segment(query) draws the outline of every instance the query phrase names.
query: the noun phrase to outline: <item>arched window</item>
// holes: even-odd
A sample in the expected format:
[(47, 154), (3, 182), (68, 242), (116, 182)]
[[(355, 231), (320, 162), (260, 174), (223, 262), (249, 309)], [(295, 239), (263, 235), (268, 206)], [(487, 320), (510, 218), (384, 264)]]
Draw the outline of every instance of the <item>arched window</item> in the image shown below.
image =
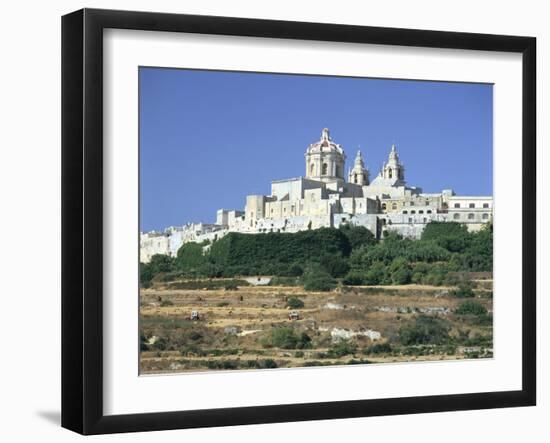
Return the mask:
[(314, 171), (314, 163), (311, 163), (310, 166), (310, 174), (313, 175)]
[(460, 219), (460, 214), (456, 213), (453, 215), (453, 219), (456, 220)]
[(427, 214), (431, 214), (433, 212), (431, 210), (427, 210)]
[(354, 183), (358, 183), (358, 181), (357, 174), (354, 174)]
[(388, 174), (388, 175), (391, 180), (392, 176), (392, 171), (393, 170), (389, 169)]
[(485, 213), (482, 215), (483, 220), (484, 219), (485, 220), (489, 218), (489, 214)]
[(415, 210), (411, 210), (410, 213), (410, 214), (414, 214), (417, 212)]
[(473, 215), (475, 214), (472, 213), (468, 214), (468, 218), (469, 220), (473, 220), (475, 216)]
[(382, 206), (382, 210), (386, 210), (387, 208), (386, 203), (383, 203)]
[(407, 214), (409, 212), (407, 210), (403, 210), (403, 214)]
[(322, 168), (322, 175), (327, 175), (328, 167), (327, 163), (323, 163)]
[(423, 214), (425, 212), (423, 210), (419, 210), (418, 212), (419, 214)]

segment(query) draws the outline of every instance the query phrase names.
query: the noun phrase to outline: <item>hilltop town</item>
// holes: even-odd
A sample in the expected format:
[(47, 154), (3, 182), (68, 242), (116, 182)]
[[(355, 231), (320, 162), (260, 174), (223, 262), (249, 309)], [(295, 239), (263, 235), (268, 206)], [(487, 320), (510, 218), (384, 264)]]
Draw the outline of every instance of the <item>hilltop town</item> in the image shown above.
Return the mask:
[(175, 257), (182, 244), (193, 242), (213, 242), (231, 232), (250, 234), (277, 232), (291, 233), (325, 227), (339, 228), (344, 225), (364, 226), (378, 239), (382, 237), (385, 231), (394, 231), (406, 238), (418, 239), (429, 222), (458, 222), (466, 225), (469, 231), (477, 231), (485, 224), (492, 220), (493, 202), (492, 196), (460, 196), (450, 189), (443, 190), (439, 193), (424, 193), (420, 187), (410, 186), (406, 183), (405, 167), (400, 159), (395, 144), (391, 147), (388, 158), (372, 181), (362, 153), (358, 151), (345, 179), (346, 154), (342, 146), (333, 140), (328, 129), (324, 127), (319, 140), (309, 145), (305, 153), (305, 177), (272, 181), (270, 195), (247, 195), (244, 209), (218, 209), (215, 224), (193, 223), (168, 228), (162, 232), (146, 232), (140, 234), (140, 262), (148, 263), (155, 253)]

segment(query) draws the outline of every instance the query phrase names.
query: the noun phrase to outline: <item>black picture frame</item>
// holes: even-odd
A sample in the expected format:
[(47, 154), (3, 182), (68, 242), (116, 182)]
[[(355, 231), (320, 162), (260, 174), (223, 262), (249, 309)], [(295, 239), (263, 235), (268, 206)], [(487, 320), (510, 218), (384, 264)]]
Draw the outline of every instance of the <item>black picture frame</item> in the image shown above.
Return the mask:
[[(96, 434), (311, 420), (525, 406), (536, 405), (536, 38), (525, 37), (416, 30), (207, 16), (83, 9), (64, 16), (62, 20), (62, 426), (82, 434)], [(298, 404), (290, 404), (106, 416), (103, 412), (103, 338), (102, 334), (103, 198), (103, 88), (103, 30), (109, 28), (324, 41), (509, 52), (522, 54), (523, 75), (522, 120), (522, 223), (522, 390), (476, 393)]]

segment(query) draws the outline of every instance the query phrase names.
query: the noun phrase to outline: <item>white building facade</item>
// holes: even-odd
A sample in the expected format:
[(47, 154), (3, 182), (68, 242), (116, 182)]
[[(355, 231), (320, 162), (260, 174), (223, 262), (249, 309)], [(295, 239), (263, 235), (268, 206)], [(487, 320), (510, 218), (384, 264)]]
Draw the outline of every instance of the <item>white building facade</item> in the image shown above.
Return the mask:
[(318, 141), (308, 146), (305, 153), (305, 177), (272, 181), (270, 195), (247, 195), (244, 210), (217, 210), (216, 224), (192, 223), (179, 227), (171, 227), (162, 232), (141, 233), (140, 250), (140, 260), (147, 263), (154, 254), (165, 254), (175, 256), (183, 243), (192, 242), (214, 241), (230, 232), (252, 233), (283, 232), (293, 232), (324, 227), (338, 227), (344, 224), (365, 226), (380, 239), (385, 230), (395, 231), (409, 238), (419, 238), (425, 226), (432, 221), (453, 221), (463, 223), (472, 231), (478, 230), (493, 217), (493, 196), (458, 196), (451, 190), (444, 190), (440, 193), (430, 194), (423, 193), (421, 188), (406, 185), (405, 168), (400, 159), (395, 144), (391, 148), (388, 158), (372, 182), (362, 154), (358, 150), (353, 166), (348, 171), (346, 182), (344, 175), (346, 157), (343, 147), (332, 140), (329, 130), (324, 128)]

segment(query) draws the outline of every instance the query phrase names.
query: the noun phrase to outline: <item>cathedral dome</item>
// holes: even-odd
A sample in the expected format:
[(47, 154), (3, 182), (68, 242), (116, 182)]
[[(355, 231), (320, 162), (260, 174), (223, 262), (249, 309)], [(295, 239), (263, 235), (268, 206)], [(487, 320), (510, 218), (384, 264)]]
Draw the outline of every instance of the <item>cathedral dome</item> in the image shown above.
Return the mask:
[(322, 131), (320, 140), (314, 143), (310, 144), (306, 152), (307, 153), (313, 153), (320, 152), (327, 153), (334, 152), (343, 155), (344, 151), (342, 147), (338, 144), (334, 142), (330, 136), (330, 132), (328, 128), (324, 128)]
[(320, 140), (309, 145), (305, 153), (306, 167), (306, 177), (310, 179), (328, 182), (338, 181), (343, 183), (344, 173), (344, 166), (346, 157), (343, 148), (332, 140), (328, 128), (323, 128)]

